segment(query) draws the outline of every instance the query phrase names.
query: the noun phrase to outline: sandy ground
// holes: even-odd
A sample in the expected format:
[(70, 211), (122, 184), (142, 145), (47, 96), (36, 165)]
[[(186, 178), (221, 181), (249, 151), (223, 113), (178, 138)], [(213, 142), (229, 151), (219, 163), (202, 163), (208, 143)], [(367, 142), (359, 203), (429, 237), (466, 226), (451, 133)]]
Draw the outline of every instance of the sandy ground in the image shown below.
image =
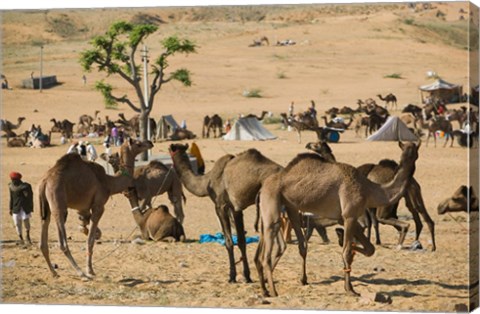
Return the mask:
[[(211, 200), (186, 193), (185, 218), (184, 225), (188, 239), (186, 243), (149, 243), (138, 245), (130, 242), (139, 234), (125, 198), (116, 194), (107, 203), (100, 225), (104, 238), (95, 246), (94, 265), (98, 277), (89, 282), (79, 279), (58, 247), (56, 227), (50, 226), (51, 259), (58, 266), (59, 278), (52, 278), (37, 247), (40, 233), (40, 219), (36, 208), (32, 224), (33, 247), (25, 247), (15, 244), (16, 234), (8, 212), (8, 173), (13, 170), (20, 171), (34, 187), (41, 177), (67, 149), (54, 134), (54, 146), (46, 149), (7, 148), (4, 139), (1, 144), (1, 303), (108, 305), (288, 309), (389, 311), (454, 311), (455, 304), (469, 304), (469, 239), (468, 216), (462, 213), (439, 217), (436, 205), (469, 179), (468, 151), (455, 143), (452, 148), (422, 144), (415, 175), (421, 186), (427, 209), (435, 223), (437, 251), (431, 252), (431, 237), (425, 224), (420, 239), (424, 250), (412, 251), (407, 248), (414, 240), (416, 230), (411, 216), (402, 200), (399, 209), (400, 219), (411, 223), (404, 250), (396, 250), (398, 235), (393, 227), (381, 226), (383, 242), (372, 257), (357, 256), (353, 265), (353, 285), (362, 297), (349, 297), (344, 294), (341, 252), (332, 227), (328, 231), (332, 244), (323, 244), (316, 233), (311, 239), (308, 255), (309, 286), (300, 285), (300, 259), (296, 246), (291, 243), (274, 273), (280, 297), (262, 299), (253, 258), (257, 244), (247, 245), (253, 284), (247, 284), (240, 275), (236, 284), (228, 284), (228, 263), (226, 251), (220, 244), (199, 244), (200, 234), (214, 234), (220, 230)], [(399, 109), (391, 112), (396, 115), (407, 103), (420, 104), (418, 86), (427, 83), (425, 72), (433, 69), (449, 81), (468, 86), (468, 51), (436, 42), (420, 41), (399, 30), (398, 18), (412, 13), (403, 7), (392, 10), (387, 7), (369, 13), (322, 15), (310, 23), (286, 23), (280, 26), (269, 23), (243, 23), (210, 22), (165, 24), (160, 34), (148, 40), (153, 55), (158, 47), (158, 39), (176, 32), (199, 43), (198, 53), (186, 57), (175, 57), (171, 67), (184, 66), (192, 70), (194, 86), (185, 88), (176, 83), (166, 85), (157, 98), (152, 117), (171, 113), (179, 121), (185, 119), (189, 128), (200, 136), (203, 115), (217, 113), (226, 118), (267, 110), (276, 115), (286, 112), (291, 101), (295, 102), (297, 111), (306, 109), (311, 99), (315, 100), (320, 114), (332, 106), (356, 106), (356, 100), (393, 92), (399, 100)], [(88, 73), (87, 86), (82, 86), (78, 53), (88, 47), (87, 40), (71, 42), (55, 42), (45, 47), (45, 73), (56, 74), (63, 85), (41, 92), (17, 88), (21, 80), (37, 69), (38, 49), (26, 44), (4, 46), (3, 69), (14, 89), (1, 92), (2, 117), (14, 122), (19, 115), (27, 118), (20, 131), (38, 123), (47, 131), (53, 118), (77, 122), (78, 116), (101, 110), (100, 117), (107, 115), (114, 118), (122, 111), (128, 116), (134, 115), (127, 107), (105, 110), (100, 94), (93, 89), (94, 81), (103, 77), (97, 73)], [(297, 143), (296, 133), (282, 129), (280, 124), (266, 124), (267, 128), (279, 138), (273, 141), (257, 142), (200, 138), (196, 140), (206, 161), (207, 172), (219, 157), (227, 153), (236, 154), (252, 147), (284, 166), (299, 153), (305, 151), (305, 143), (316, 140), (314, 133), (304, 132), (302, 144)], [(400, 150), (395, 142), (368, 142), (350, 130), (342, 134), (340, 142), (331, 146), (338, 161), (357, 166), (387, 158), (399, 160)], [(77, 230), (75, 214), (73, 210), (67, 223), (70, 248), (79, 265), (84, 265), (86, 237)], [(279, 39), (294, 38), (298, 44), (290, 47), (247, 48), (252, 39), (263, 35)], [(248, 235), (255, 235), (253, 224), (255, 212), (253, 206), (244, 211)], [(262, 98), (245, 98), (241, 92), (255, 88), (262, 89)], [(376, 293), (381, 293), (391, 298), (391, 304), (376, 302), (370, 297)], [(155, 143), (154, 154), (167, 153), (169, 143)], [(121, 81), (113, 79), (120, 93), (132, 94)], [(442, 10), (456, 14), (460, 5), (441, 5)], [(169, 202), (163, 194), (154, 200), (156, 205)], [(384, 78), (391, 73), (401, 73), (402, 79)], [(92, 140), (100, 153), (102, 138)], [(15, 23), (5, 23), (6, 30), (12, 30)]]

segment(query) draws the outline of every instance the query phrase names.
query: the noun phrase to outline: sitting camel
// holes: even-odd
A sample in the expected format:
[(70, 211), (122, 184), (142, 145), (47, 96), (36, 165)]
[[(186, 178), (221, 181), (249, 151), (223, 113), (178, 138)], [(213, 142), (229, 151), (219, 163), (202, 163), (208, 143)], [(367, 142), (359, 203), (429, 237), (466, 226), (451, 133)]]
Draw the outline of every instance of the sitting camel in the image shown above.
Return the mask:
[[(79, 154), (66, 154), (57, 161), (54, 166), (45, 173), (38, 186), (38, 200), (41, 218), (41, 235), (40, 248), (50, 271), (54, 277), (59, 276), (51, 263), (49, 254), (48, 231), (51, 217), (53, 217), (57, 225), (60, 248), (76, 271), (79, 276), (90, 278), (95, 275), (93, 268), (93, 249), (98, 228), (99, 221), (103, 214), (105, 204), (109, 199), (111, 195), (123, 192), (128, 189), (133, 187), (133, 173), (135, 156), (152, 148), (153, 144), (149, 141), (142, 141), (127, 139), (120, 148), (121, 171), (114, 176), (107, 175), (103, 167), (93, 162), (84, 161)], [(68, 237), (65, 226), (68, 208), (76, 209), (82, 218), (85, 226), (91, 221), (90, 230), (88, 234), (86, 255), (87, 257), (86, 274), (79, 268), (70, 251), (67, 242)]]
[[(322, 217), (343, 222), (344, 228), (343, 246), (344, 278), (344, 287), (347, 293), (354, 295), (358, 295), (353, 289), (350, 276), (354, 253), (357, 252), (367, 256), (373, 255), (375, 248), (364, 235), (357, 219), (364, 215), (367, 207), (376, 207), (387, 206), (396, 202), (402, 197), (406, 189), (408, 180), (413, 174), (415, 170), (415, 163), (418, 157), (418, 146), (413, 143), (399, 143), (402, 153), (400, 166), (394, 178), (386, 184), (379, 185), (370, 181), (353, 166), (342, 163), (325, 162), (319, 155), (310, 153), (297, 155), (281, 172), (270, 175), (264, 182), (260, 192), (259, 203), (261, 215), (261, 236), (255, 257), (255, 261), (263, 294), (277, 297), (273, 276), (273, 271), (286, 247), (283, 238), (279, 233), (280, 227), (280, 213), (284, 205), (298, 240), (299, 250), (303, 260), (302, 265), (302, 283), (307, 284), (306, 267), (307, 244), (302, 231), (298, 210), (309, 212)], [(269, 290), (265, 287), (268, 282)]]
[[(182, 200), (186, 201), (181, 182), (173, 166), (169, 168), (159, 161), (153, 160), (147, 165), (136, 167), (134, 171), (134, 185), (139, 199), (144, 201), (141, 206), (141, 211), (144, 211), (149, 208), (152, 208), (152, 200), (155, 196), (163, 194), (167, 191), (168, 197), (174, 208), (175, 217), (183, 224), (184, 214)], [(117, 152), (109, 156), (104, 153), (101, 153), (100, 158), (109, 163), (112, 167), (115, 173), (120, 170), (120, 156)]]
[(24, 117), (18, 117), (17, 122), (17, 124), (15, 124), (7, 120), (1, 119), (0, 120), (0, 131), (4, 131), (9, 137), (15, 137), (16, 135), (14, 131), (13, 130), (17, 129), (21, 126), (22, 122), (27, 118)]
[(472, 187), (466, 188), (468, 186), (462, 185), (454, 192), (452, 196), (446, 199), (439, 204), (437, 208), (439, 216), (449, 212), (479, 212), (479, 204), (478, 199), (475, 194)]
[(183, 242), (186, 240), (184, 230), (182, 224), (169, 213), (168, 207), (164, 205), (160, 205), (159, 207), (146, 209), (143, 213), (138, 206), (132, 209), (132, 213), (136, 223), (139, 227), (141, 231), (142, 237), (145, 240), (161, 241), (170, 242), (175, 242), (179, 241)]
[(246, 118), (255, 118), (260, 121), (264, 119), (265, 115), (269, 114), (268, 113), (267, 111), (262, 111), (261, 115), (259, 116), (258, 116), (254, 114), (249, 114), (244, 117)]

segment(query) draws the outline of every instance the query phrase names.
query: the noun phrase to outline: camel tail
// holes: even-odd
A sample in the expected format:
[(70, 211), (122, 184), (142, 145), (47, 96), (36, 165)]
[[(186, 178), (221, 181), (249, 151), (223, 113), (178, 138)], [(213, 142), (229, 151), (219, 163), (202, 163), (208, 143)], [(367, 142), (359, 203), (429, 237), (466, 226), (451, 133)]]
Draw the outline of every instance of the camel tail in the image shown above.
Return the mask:
[(46, 184), (45, 180), (42, 180), (38, 188), (38, 195), (40, 210), (41, 220), (45, 220), (49, 217), (51, 212), (49, 204), (45, 194)]
[(258, 233), (259, 231), (258, 227), (259, 223), (260, 213), (260, 203), (259, 205), (260, 199), (260, 191), (259, 191), (256, 196), (255, 200), (256, 208), (256, 216), (254, 226), (255, 231)]

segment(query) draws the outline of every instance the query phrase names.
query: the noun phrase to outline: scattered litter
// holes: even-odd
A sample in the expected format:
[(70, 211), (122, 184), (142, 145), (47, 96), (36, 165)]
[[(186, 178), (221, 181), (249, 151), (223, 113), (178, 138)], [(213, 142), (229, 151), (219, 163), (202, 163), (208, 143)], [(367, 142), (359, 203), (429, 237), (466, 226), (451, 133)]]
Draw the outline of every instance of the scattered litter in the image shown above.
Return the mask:
[[(225, 239), (222, 233), (219, 232), (214, 235), (208, 234), (204, 234), (200, 235), (199, 243), (205, 243), (216, 242), (225, 245)], [(259, 236), (252, 236), (250, 237), (245, 237), (246, 239), (246, 244), (252, 243), (259, 242)], [(232, 235), (232, 240), (234, 245), (237, 245), (238, 243), (237, 235)]]
[(415, 241), (411, 244), (410, 249), (412, 251), (419, 251), (423, 250), (423, 248), (422, 244), (418, 241)]
[(2, 263), (0, 264), (1, 268), (7, 268), (14, 267), (16, 264), (15, 260), (12, 260), (8, 261), (4, 263)]
[(182, 268), (187, 268), (188, 267), (187, 263), (182, 261), (182, 262), (179, 263), (179, 267)]
[(367, 300), (371, 302), (382, 303), (386, 304), (390, 304), (392, 303), (392, 299), (391, 298), (388, 294), (379, 292), (368, 292), (366, 293), (362, 293), (362, 299)]
[(131, 241), (131, 243), (139, 245), (144, 245), (146, 242), (142, 239), (139, 237), (135, 238), (135, 239)]

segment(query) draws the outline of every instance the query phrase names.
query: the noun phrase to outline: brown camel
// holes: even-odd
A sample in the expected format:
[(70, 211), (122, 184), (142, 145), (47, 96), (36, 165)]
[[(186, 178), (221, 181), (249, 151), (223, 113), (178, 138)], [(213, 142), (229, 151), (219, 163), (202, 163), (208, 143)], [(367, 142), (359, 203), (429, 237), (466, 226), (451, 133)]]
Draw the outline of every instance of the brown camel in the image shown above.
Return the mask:
[[(183, 205), (182, 201), (186, 201), (181, 182), (178, 177), (177, 173), (173, 167), (168, 167), (159, 161), (153, 160), (147, 165), (136, 167), (134, 171), (134, 184), (138, 199), (143, 200), (141, 207), (141, 211), (144, 211), (148, 208), (152, 207), (151, 201), (155, 196), (163, 194), (167, 192), (169, 199), (174, 207), (175, 217), (180, 221), (178, 222), (183, 223), (184, 217)], [(117, 152), (109, 156), (104, 153), (101, 153), (100, 158), (108, 162), (112, 167), (115, 173), (120, 170), (120, 156)]]
[[(454, 139), (453, 134), (453, 127), (450, 121), (446, 120), (443, 116), (437, 116), (436, 119), (433, 119), (428, 122), (428, 133), (426, 141), (426, 146), (428, 146), (429, 139), (433, 134), (434, 143), (434, 147), (436, 147), (437, 131), (441, 131), (444, 133), (445, 141), (443, 147), (447, 145), (449, 138), (451, 141), (450, 147), (452, 147)], [(422, 118), (420, 118), (419, 123), (424, 127), (425, 125)]]
[(176, 128), (178, 129), (175, 129), (171, 136), (170, 134), (169, 140), (174, 141), (178, 141), (188, 139), (195, 139), (196, 137), (196, 135), (191, 131), (186, 129), (180, 128)]
[(73, 127), (76, 123), (73, 123), (67, 119), (65, 119), (61, 121), (59, 121), (54, 118), (53, 118), (49, 121), (53, 123), (53, 125), (50, 131), (50, 133), (57, 133), (55, 132), (61, 133), (64, 137), (68, 139), (73, 138)]
[[(354, 167), (347, 164), (326, 162), (316, 154), (308, 153), (299, 155), (290, 162), (285, 169), (267, 178), (261, 188), (259, 200), (262, 226), (261, 237), (255, 257), (255, 261), (263, 294), (277, 296), (272, 273), (278, 261), (285, 249), (283, 238), (279, 235), (281, 208), (285, 206), (299, 243), (299, 250), (303, 259), (302, 268), (302, 283), (307, 284), (306, 267), (306, 259), (307, 245), (301, 227), (300, 219), (297, 210), (304, 212), (309, 212), (321, 217), (344, 222), (343, 252), (345, 288), (347, 293), (357, 295), (352, 286), (350, 276), (354, 252), (360, 253), (366, 256), (370, 256), (376, 251), (374, 247), (363, 234), (362, 229), (357, 220), (365, 213), (365, 208), (386, 206), (398, 201), (402, 197), (408, 182), (407, 178), (411, 177), (415, 169), (415, 163), (418, 157), (418, 146), (413, 143), (399, 143), (402, 153), (400, 167), (393, 180), (386, 184), (381, 185), (371, 182)], [(269, 286), (269, 292), (266, 287), (265, 275)], [(358, 242), (354, 243), (354, 237)]]
[(17, 129), (21, 126), (22, 122), (27, 118), (23, 117), (18, 117), (17, 120), (17, 124), (15, 124), (7, 120), (1, 119), (0, 120), (0, 131), (4, 131), (9, 137), (14, 137), (16, 136), (15, 132), (12, 131), (16, 129)]
[(246, 118), (255, 118), (260, 121), (264, 119), (265, 115), (269, 113), (266, 111), (262, 111), (261, 115), (259, 116), (258, 116), (254, 114), (249, 114), (244, 117)]
[(390, 93), (384, 97), (380, 94), (377, 95), (378, 98), (386, 103), (385, 107), (388, 107), (388, 104), (391, 103), (391, 108), (396, 110), (397, 108), (397, 99), (395, 95), (391, 93)]
[(79, 117), (79, 120), (78, 125), (83, 125), (87, 127), (89, 127), (92, 125), (93, 121), (97, 119), (97, 117), (100, 112), (99, 110), (95, 110), (94, 115), (94, 117), (90, 116), (91, 115), (84, 114)]
[[(124, 126), (126, 132), (132, 136), (136, 136), (138, 137), (140, 133), (140, 115), (138, 114), (134, 115), (133, 117), (128, 120), (126, 119), (124, 114), (119, 112), (118, 116), (121, 118), (116, 122)], [(151, 138), (156, 138), (156, 132), (157, 126), (155, 120), (151, 118), (149, 118), (150, 126), (150, 130)]]
[[(242, 254), (243, 274), (246, 281), (251, 283), (246, 247), (243, 217), (243, 210), (249, 206), (254, 204), (259, 190), (263, 182), (268, 176), (281, 170), (281, 166), (270, 160), (254, 149), (250, 149), (236, 156), (228, 154), (217, 160), (211, 170), (204, 175), (199, 176), (194, 173), (191, 167), (187, 153), (188, 145), (171, 144), (170, 151), (175, 168), (185, 188), (195, 195), (201, 197), (209, 196), (215, 205), (216, 214), (219, 219), (226, 242), (226, 248), (228, 253), (230, 269), (229, 282), (236, 282), (236, 272), (230, 221), (230, 214), (232, 214), (238, 238), (238, 246)], [(240, 171), (243, 175), (239, 176)]]
[(259, 39), (254, 39), (252, 44), (249, 45), (249, 47), (258, 47), (263, 45), (263, 42), (265, 42), (268, 47), (269, 45), (269, 41), (267, 37), (265, 36), (264, 36)]
[(475, 194), (472, 187), (467, 188), (469, 187), (462, 185), (454, 192), (452, 196), (440, 202), (437, 208), (438, 214), (442, 215), (448, 212), (479, 212), (479, 204), (478, 199)]
[(299, 121), (293, 117), (292, 116), (288, 117), (285, 112), (280, 114), (282, 118), (284, 124), (288, 126), (290, 126), (297, 131), (298, 144), (299, 143), (301, 143), (301, 132), (305, 130), (315, 130), (315, 127), (311, 125), (301, 121)]
[[(133, 173), (135, 156), (153, 147), (150, 141), (140, 141), (129, 139), (121, 147), (121, 171), (114, 176), (107, 175), (103, 167), (95, 163), (85, 161), (77, 154), (67, 154), (60, 158), (56, 163), (42, 178), (38, 187), (38, 192), (42, 225), (40, 248), (53, 276), (58, 276), (50, 260), (49, 254), (48, 231), (51, 215), (55, 219), (58, 230), (60, 248), (80, 277), (94, 277), (92, 255), (99, 221), (104, 211), (104, 206), (111, 195), (123, 192), (129, 188), (133, 188)], [(75, 261), (68, 247), (65, 225), (68, 208), (76, 209), (83, 219), (85, 226), (91, 221), (87, 242), (87, 259), (86, 274), (81, 270)]]
[(18, 136), (16, 137), (10, 138), (8, 134), (7, 135), (6, 139), (7, 141), (7, 147), (25, 147), (27, 144), (29, 135), (29, 131), (25, 131), (23, 138)]
[(210, 134), (210, 131), (213, 131), (213, 135), (215, 139), (217, 136), (217, 130), (218, 132), (218, 137), (222, 136), (223, 123), (222, 119), (218, 114), (214, 114), (211, 118), (208, 115), (204, 117), (204, 120), (202, 130), (202, 138), (206, 138), (205, 137), (209, 138)]
[(141, 231), (142, 237), (145, 240), (172, 242), (180, 241), (183, 242), (186, 240), (183, 227), (181, 223), (169, 213), (168, 207), (164, 205), (160, 205), (159, 207), (146, 209), (143, 213), (138, 206), (132, 209), (132, 213), (136, 223), (139, 227)]
[[(434, 223), (427, 211), (422, 195), (420, 185), (413, 176), (407, 180), (408, 181), (405, 193), (403, 196), (408, 209), (412, 214), (415, 224), (416, 236), (414, 240), (418, 242), (423, 226), (419, 216), (420, 214), (427, 225), (431, 235), (432, 245), (432, 251), (436, 250)], [(399, 220), (397, 214), (398, 202), (389, 206), (385, 206), (374, 208), (369, 208), (369, 212), (372, 224), (373, 224), (376, 236), (376, 244), (381, 244), (378, 223), (390, 225), (396, 228), (399, 232), (398, 248), (401, 248), (405, 239), (409, 226), (407, 222)], [(393, 160), (384, 159), (377, 164), (365, 164), (358, 167), (358, 171), (364, 175), (370, 180), (375, 183), (384, 184), (392, 180), (399, 169), (399, 165)], [(368, 239), (370, 239), (371, 229), (371, 224), (367, 222), (368, 234)]]

